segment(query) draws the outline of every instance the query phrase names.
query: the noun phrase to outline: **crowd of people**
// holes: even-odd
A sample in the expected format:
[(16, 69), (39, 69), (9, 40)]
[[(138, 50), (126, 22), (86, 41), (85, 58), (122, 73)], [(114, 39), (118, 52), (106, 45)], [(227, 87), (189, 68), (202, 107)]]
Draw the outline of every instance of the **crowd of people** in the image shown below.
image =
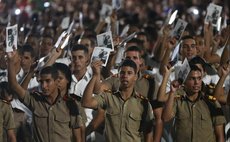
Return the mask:
[[(57, 0), (48, 1), (26, 0), (0, 0), (0, 107), (0, 141), (19, 142), (162, 142), (221, 142), (230, 141), (230, 36), (230, 2), (218, 0), (209, 1), (149, 0), (67, 0), (63, 1)], [(97, 35), (110, 31), (112, 35), (112, 43), (105, 42), (104, 44), (114, 50), (105, 56), (109, 56), (108, 60), (103, 57), (92, 57), (94, 48), (98, 48)], [(207, 8), (210, 3), (222, 6), (222, 22), (217, 26), (213, 25), (212, 21), (206, 22), (205, 17), (207, 13)], [(6, 28), (18, 24), (17, 47), (12, 51), (6, 52), (7, 43)], [(176, 37), (172, 34), (174, 27), (179, 18), (187, 23), (178, 31)], [(63, 36), (64, 40), (69, 38), (66, 48), (62, 48), (63, 40), (59, 45), (55, 44), (64, 30), (69, 35)], [(168, 24), (170, 17), (175, 10), (178, 12), (173, 23)], [(113, 6), (111, 11), (103, 9), (104, 4)]]

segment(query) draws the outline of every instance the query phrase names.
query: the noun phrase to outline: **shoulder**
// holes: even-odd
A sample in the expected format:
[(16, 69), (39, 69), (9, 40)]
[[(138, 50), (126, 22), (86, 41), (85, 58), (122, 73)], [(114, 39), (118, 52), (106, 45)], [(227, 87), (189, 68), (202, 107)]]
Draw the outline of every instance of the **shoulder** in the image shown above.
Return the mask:
[(135, 97), (143, 101), (148, 102), (149, 102), (148, 98), (137, 92), (135, 92)]

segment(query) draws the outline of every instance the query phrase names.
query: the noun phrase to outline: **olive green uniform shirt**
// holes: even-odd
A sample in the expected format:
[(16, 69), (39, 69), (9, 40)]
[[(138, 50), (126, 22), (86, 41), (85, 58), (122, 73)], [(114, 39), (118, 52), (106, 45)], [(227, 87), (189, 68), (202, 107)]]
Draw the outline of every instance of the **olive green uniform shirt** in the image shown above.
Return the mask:
[(106, 142), (141, 142), (142, 134), (142, 129), (146, 127), (146, 123), (151, 125), (153, 121), (153, 115), (151, 106), (149, 102), (144, 98), (135, 92), (133, 92), (132, 96), (127, 100), (125, 101), (123, 100), (119, 91), (115, 92), (107, 91), (95, 96), (95, 97), (98, 102), (99, 107), (105, 108), (106, 112), (105, 121), (105, 136)]
[[(217, 108), (215, 109), (210, 110), (204, 97), (201, 93), (195, 102), (191, 102), (186, 96), (185, 92), (180, 91), (177, 95), (182, 96), (175, 100), (174, 107), (175, 120), (174, 129), (175, 133), (174, 138), (175, 142), (215, 142), (216, 140), (215, 134), (214, 131), (214, 126), (223, 124), (225, 123), (225, 119), (223, 115), (217, 113)], [(212, 114), (216, 114), (217, 115), (212, 115)], [(180, 94), (183, 93), (185, 94)]]
[(0, 112), (0, 141), (2, 142), (3, 140), (3, 131), (5, 130), (14, 129), (15, 127), (14, 119), (13, 114), (13, 112), (10, 104), (7, 103), (2, 101), (1, 99), (0, 101), (0, 109), (1, 107)]
[(81, 120), (76, 103), (70, 102), (72, 103), (67, 103), (68, 101), (63, 99), (60, 94), (58, 97), (57, 96), (55, 103), (51, 105), (47, 102), (46, 98), (39, 93), (37, 92), (32, 93), (26, 92), (25, 96), (22, 100), (23, 103), (32, 111), (33, 115), (33, 124), (34, 140), (37, 142), (71, 142), (72, 132), (72, 128), (78, 128), (82, 124)]

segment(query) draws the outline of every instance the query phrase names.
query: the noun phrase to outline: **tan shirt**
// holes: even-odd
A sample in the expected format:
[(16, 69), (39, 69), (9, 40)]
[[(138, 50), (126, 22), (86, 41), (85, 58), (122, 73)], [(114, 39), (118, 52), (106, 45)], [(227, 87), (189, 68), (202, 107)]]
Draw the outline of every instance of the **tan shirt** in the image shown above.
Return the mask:
[(1, 107), (0, 112), (0, 141), (2, 142), (3, 140), (3, 131), (5, 130), (14, 129), (15, 127), (14, 119), (13, 115), (13, 111), (12, 110), (11, 105), (6, 103), (1, 100), (0, 101), (0, 109)]
[(105, 108), (106, 112), (105, 121), (105, 137), (107, 142), (141, 142), (142, 132), (142, 128), (146, 126), (145, 124), (152, 124), (153, 119), (153, 115), (151, 106), (149, 102), (143, 98), (141, 98), (135, 91), (129, 99), (125, 101), (122, 99), (119, 91), (115, 92), (105, 92), (100, 94), (95, 97), (98, 102), (99, 106), (100, 107)]
[[(184, 95), (179, 98), (176, 99), (174, 104), (175, 124), (174, 128), (175, 132), (175, 139), (174, 137), (175, 142), (215, 142), (216, 138), (214, 132), (214, 126), (223, 124), (225, 123), (225, 119), (223, 115), (218, 115), (212, 116), (208, 106), (204, 99), (200, 94), (199, 98), (194, 102), (192, 102)], [(216, 108), (215, 110), (211, 110), (213, 111), (217, 111)], [(180, 96), (181, 94), (183, 92), (180, 92)]]
[(81, 118), (79, 114), (77, 106), (74, 102), (68, 103), (66, 103), (71, 101), (64, 100), (60, 95), (56, 98), (56, 102), (52, 105), (51, 105), (46, 101), (45, 97), (38, 93), (37, 92), (33, 93), (26, 92), (25, 96), (22, 101), (32, 112), (33, 114), (33, 124), (34, 138), (36, 142), (71, 142), (72, 128), (76, 128), (80, 127), (81, 123)]

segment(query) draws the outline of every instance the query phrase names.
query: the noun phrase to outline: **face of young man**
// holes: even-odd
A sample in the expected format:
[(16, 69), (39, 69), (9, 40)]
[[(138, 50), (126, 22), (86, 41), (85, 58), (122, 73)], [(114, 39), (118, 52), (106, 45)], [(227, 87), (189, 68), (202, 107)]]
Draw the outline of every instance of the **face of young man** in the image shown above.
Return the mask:
[(51, 74), (41, 74), (40, 77), (40, 84), (43, 94), (43, 95), (48, 97), (54, 95), (55, 92), (57, 88), (58, 82), (58, 81), (53, 79)]
[(198, 94), (201, 89), (202, 83), (202, 73), (199, 71), (191, 71), (188, 76), (184, 84), (185, 88), (190, 95), (193, 95)]
[(48, 54), (51, 50), (53, 47), (53, 40), (50, 38), (44, 37), (46, 38), (42, 38), (40, 50), (42, 51), (40, 51), (42, 56), (43, 57), (47, 55), (48, 55)]
[(21, 57), (21, 66), (25, 72), (28, 72), (30, 68), (30, 66), (31, 66), (33, 62), (33, 58), (31, 57), (31, 53), (29, 52), (24, 52), (22, 56)]
[(76, 50), (78, 51), (73, 51), (71, 52), (72, 56), (72, 64), (73, 72), (77, 72), (81, 71), (86, 70), (87, 66), (88, 59), (88, 55), (82, 50)]
[(183, 39), (181, 50), (181, 54), (184, 60), (184, 58), (187, 58), (189, 60), (193, 58), (193, 57), (197, 55), (196, 44), (195, 40), (193, 39), (185, 39), (184, 41)]
[(142, 63), (140, 56), (140, 53), (137, 51), (129, 51), (125, 52), (125, 59), (129, 59), (135, 62), (137, 66), (137, 69), (139, 72), (140, 66)]
[(121, 67), (119, 72), (121, 87), (126, 88), (128, 88), (135, 84), (137, 77), (137, 76), (133, 68), (128, 66), (124, 66), (122, 67)]

